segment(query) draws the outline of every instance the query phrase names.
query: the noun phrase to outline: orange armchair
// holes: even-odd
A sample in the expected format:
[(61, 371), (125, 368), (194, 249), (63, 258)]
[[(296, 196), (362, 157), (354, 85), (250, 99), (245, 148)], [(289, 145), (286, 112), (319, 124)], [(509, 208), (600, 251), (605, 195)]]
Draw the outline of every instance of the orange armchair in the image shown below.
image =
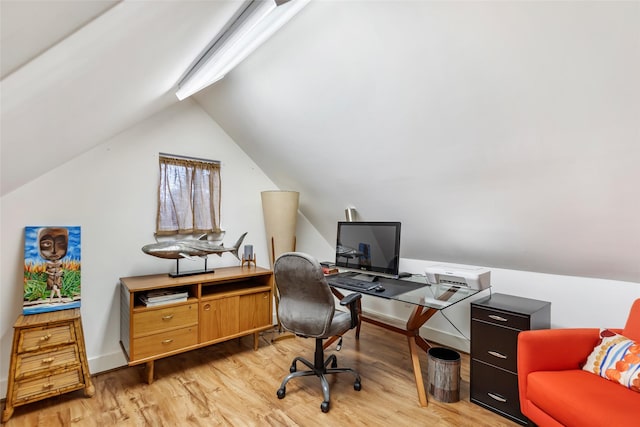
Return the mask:
[[(625, 426), (640, 425), (640, 393), (586, 371), (582, 370), (582, 366), (599, 341), (599, 328), (575, 328), (573, 329), (553, 329), (524, 331), (519, 334), (517, 359), (519, 396), (522, 414), (541, 427), (552, 426)], [(624, 329), (609, 329), (640, 343), (640, 299), (637, 299), (633, 304)]]

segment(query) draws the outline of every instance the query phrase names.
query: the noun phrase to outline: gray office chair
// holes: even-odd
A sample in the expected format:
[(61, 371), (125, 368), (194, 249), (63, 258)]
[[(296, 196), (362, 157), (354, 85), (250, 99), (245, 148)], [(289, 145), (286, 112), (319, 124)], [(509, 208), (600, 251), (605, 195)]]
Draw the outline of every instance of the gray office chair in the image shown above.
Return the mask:
[[(361, 388), (361, 378), (355, 370), (348, 368), (337, 368), (337, 357), (333, 354), (324, 360), (323, 340), (335, 336), (340, 336), (358, 324), (357, 301), (363, 296), (358, 293), (352, 293), (340, 301), (340, 305), (349, 307), (350, 312), (343, 312), (335, 309), (334, 297), (326, 281), (321, 267), (318, 261), (308, 255), (297, 252), (290, 252), (280, 255), (274, 265), (275, 280), (280, 296), (278, 315), (283, 328), (301, 337), (316, 338), (314, 364), (301, 357), (295, 357), (290, 367), (290, 374), (285, 377), (276, 393), (279, 399), (285, 398), (287, 382), (296, 377), (315, 375), (320, 378), (324, 400), (321, 405), (322, 412), (328, 412), (330, 408), (330, 399), (329, 384), (325, 374), (348, 372), (355, 376), (354, 389), (358, 392)], [(297, 361), (305, 365), (311, 370), (297, 371)]]

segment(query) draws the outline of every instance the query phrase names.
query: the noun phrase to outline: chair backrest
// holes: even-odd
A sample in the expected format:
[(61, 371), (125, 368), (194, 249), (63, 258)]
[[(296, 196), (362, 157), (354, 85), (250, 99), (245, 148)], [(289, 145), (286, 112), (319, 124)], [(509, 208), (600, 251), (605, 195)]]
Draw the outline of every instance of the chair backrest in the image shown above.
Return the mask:
[(640, 342), (640, 299), (636, 299), (631, 308), (623, 333), (624, 336), (632, 339)]
[(279, 256), (274, 264), (274, 278), (279, 294), (278, 314), (280, 322), (285, 329), (299, 335), (318, 338), (324, 338), (328, 332), (335, 312), (335, 302), (334, 297), (326, 281), (321, 267), (318, 261), (309, 255), (298, 252), (288, 252)]

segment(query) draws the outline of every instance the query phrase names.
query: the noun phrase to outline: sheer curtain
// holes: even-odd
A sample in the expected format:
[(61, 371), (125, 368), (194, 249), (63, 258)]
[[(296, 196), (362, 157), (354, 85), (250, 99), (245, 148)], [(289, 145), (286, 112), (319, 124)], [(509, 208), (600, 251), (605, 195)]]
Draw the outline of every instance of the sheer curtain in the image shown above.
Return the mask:
[(163, 235), (220, 232), (220, 189), (221, 183), (219, 162), (160, 156), (159, 160), (160, 172), (160, 180), (158, 192), (158, 204), (156, 234)]

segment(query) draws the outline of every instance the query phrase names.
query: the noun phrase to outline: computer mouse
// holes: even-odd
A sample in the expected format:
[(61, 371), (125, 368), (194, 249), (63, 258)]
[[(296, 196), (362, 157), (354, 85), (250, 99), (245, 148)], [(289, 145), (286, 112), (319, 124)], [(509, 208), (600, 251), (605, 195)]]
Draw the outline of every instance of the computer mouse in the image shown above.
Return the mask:
[(381, 292), (385, 291), (385, 289), (382, 285), (378, 285), (374, 290), (376, 291), (374, 292)]

